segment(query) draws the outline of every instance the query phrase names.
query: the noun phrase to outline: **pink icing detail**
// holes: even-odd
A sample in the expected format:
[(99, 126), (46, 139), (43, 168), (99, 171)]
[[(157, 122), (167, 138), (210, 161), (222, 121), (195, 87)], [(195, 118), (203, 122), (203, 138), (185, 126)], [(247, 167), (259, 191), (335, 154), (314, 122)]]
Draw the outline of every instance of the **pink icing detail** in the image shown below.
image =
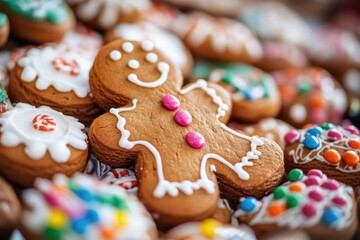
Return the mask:
[(183, 110), (179, 110), (175, 115), (174, 118), (175, 122), (181, 126), (186, 127), (190, 126), (190, 125), (192, 122), (192, 118), (189, 112)]
[(286, 134), (284, 137), (285, 142), (286, 144), (290, 144), (298, 140), (299, 139), (299, 135), (298, 131), (294, 130), (292, 130), (287, 133)]
[(186, 141), (190, 147), (192, 147), (196, 149), (200, 149), (204, 147), (205, 143), (205, 139), (204, 138), (201, 134), (196, 132), (191, 131), (186, 134)]
[(310, 194), (308, 194), (310, 198), (314, 200), (319, 202), (323, 200), (324, 199), (324, 195), (319, 191), (317, 190), (313, 190), (308, 193)]
[(174, 96), (170, 94), (166, 94), (162, 99), (162, 102), (161, 100), (163, 107), (164, 107), (168, 110), (173, 111), (177, 110), (180, 106), (180, 103), (178, 99)]
[(342, 135), (338, 130), (334, 129), (330, 130), (327, 134), (327, 136), (330, 140), (334, 140), (333, 141), (342, 139), (343, 136)]
[(307, 176), (317, 176), (321, 178), (323, 177), (323, 174), (321, 170), (317, 169), (310, 169), (312, 170), (308, 171)]
[(322, 109), (313, 109), (310, 114), (311, 114), (311, 118), (313, 123), (318, 124), (319, 124), (325, 121), (326, 119), (326, 114), (324, 110)]
[(307, 217), (309, 218), (315, 216), (317, 212), (317, 208), (312, 204), (308, 203), (304, 205), (303, 204), (302, 210), (302, 214)]
[(337, 190), (339, 187), (339, 183), (335, 180), (333, 179), (329, 179), (325, 181), (321, 186), (322, 188), (333, 191)]
[(358, 128), (352, 125), (348, 125), (350, 126), (345, 126), (344, 129), (352, 134), (359, 135), (359, 133), (360, 133)]
[(319, 176), (311, 175), (313, 176), (309, 176), (304, 182), (306, 185), (307, 186), (318, 185), (318, 187), (321, 183), (321, 178), (317, 177)]
[(348, 203), (347, 202), (344, 198), (340, 196), (337, 196), (333, 198), (332, 201), (334, 203), (340, 206), (344, 206)]

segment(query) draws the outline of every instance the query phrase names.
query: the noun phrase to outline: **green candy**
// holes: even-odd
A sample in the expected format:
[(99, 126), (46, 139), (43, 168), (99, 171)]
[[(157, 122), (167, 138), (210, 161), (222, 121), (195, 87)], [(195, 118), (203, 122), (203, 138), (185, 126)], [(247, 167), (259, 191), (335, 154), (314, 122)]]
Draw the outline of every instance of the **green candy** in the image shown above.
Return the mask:
[(0, 27), (2, 27), (7, 21), (7, 16), (3, 13), (0, 12)]
[(280, 187), (276, 187), (273, 192), (274, 198), (274, 199), (278, 200), (279, 199), (285, 198), (288, 193), (287, 188), (282, 186), (278, 186)]
[(335, 126), (333, 124), (329, 123), (323, 123), (323, 125), (322, 123), (320, 127), (325, 130), (329, 130), (333, 128)]
[(128, 208), (126, 202), (122, 199), (116, 196), (113, 196), (111, 202), (114, 207), (120, 209), (126, 209)]
[(311, 85), (307, 83), (301, 83), (298, 88), (298, 92), (299, 94), (303, 94), (307, 93), (311, 91)]
[(303, 175), (303, 171), (299, 169), (292, 169), (288, 174), (287, 178), (288, 178), (289, 181), (294, 182), (299, 180), (302, 179)]
[(301, 201), (301, 199), (299, 195), (293, 194), (291, 194), (287, 196), (286, 200), (286, 204), (287, 208), (293, 208), (299, 205)]
[(46, 227), (43, 232), (43, 235), (45, 239), (50, 240), (61, 240), (63, 236), (62, 231), (63, 233), (63, 231), (59, 229), (55, 229), (50, 227)]

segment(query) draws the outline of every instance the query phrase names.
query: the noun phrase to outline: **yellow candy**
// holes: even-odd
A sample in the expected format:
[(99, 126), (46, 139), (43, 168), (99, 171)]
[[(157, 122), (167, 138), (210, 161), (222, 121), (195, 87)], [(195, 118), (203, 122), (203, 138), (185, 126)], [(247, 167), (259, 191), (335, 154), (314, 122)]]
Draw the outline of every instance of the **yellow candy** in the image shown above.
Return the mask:
[(116, 214), (116, 223), (121, 226), (124, 226), (128, 224), (128, 221), (126, 212), (122, 211), (117, 211)]
[(49, 226), (51, 226), (53, 228), (63, 228), (67, 223), (67, 217), (62, 211), (54, 209), (55, 210), (51, 210), (49, 214), (48, 219)]
[(203, 235), (208, 238), (212, 238), (215, 237), (216, 234), (215, 229), (221, 225), (221, 223), (214, 219), (206, 219), (202, 221), (200, 225), (200, 230)]

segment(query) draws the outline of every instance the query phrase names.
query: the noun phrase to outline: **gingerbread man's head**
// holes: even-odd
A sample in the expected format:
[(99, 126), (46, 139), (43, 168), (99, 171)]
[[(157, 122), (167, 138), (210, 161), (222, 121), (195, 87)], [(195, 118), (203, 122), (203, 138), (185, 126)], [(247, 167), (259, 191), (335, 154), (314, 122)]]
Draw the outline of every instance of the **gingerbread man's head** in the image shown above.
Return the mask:
[(276, 186), (281, 180), (284, 170), (283, 155), (279, 146), (267, 139), (242, 135), (230, 129), (225, 125), (230, 115), (230, 98), (226, 91), (217, 85), (201, 80), (181, 88), (183, 82), (180, 70), (160, 53), (150, 41), (137, 42), (117, 40), (103, 47), (98, 54), (90, 75), (90, 85), (95, 99), (100, 106), (109, 112), (96, 119), (91, 126), (89, 135), (93, 152), (99, 160), (114, 167), (128, 166), (134, 164), (139, 184), (138, 195), (150, 211), (158, 216), (160, 224), (172, 225), (191, 220), (201, 219), (211, 215), (215, 210), (220, 191), (224, 197), (235, 200), (242, 196), (250, 195), (261, 197)]

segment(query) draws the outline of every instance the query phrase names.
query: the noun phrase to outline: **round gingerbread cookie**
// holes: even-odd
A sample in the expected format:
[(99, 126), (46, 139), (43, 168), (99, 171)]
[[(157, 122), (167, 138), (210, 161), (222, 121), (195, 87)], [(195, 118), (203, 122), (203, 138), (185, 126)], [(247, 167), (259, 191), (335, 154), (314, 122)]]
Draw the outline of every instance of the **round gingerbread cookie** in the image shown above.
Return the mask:
[(32, 48), (22, 57), (18, 61), (10, 76), (9, 93), (10, 99), (14, 102), (23, 102), (37, 106), (46, 105), (51, 107), (68, 115), (75, 117), (85, 124), (89, 124), (96, 117), (100, 114), (100, 109), (93, 100), (90, 94), (89, 81), (89, 72), (93, 62), (93, 59), (81, 53), (81, 49), (75, 50), (60, 44), (61, 45), (51, 45), (40, 48)]
[(86, 240), (91, 239), (97, 240), (108, 239), (147, 239), (151, 240), (158, 239), (156, 227), (149, 214), (138, 200), (134, 196), (128, 195), (117, 186), (104, 184), (93, 177), (87, 175), (77, 174), (70, 178), (60, 174), (54, 176), (53, 181), (42, 179), (36, 180), (34, 189), (26, 190), (23, 194), (23, 199), (25, 206), (22, 216), (22, 224), (21, 231), (26, 239), (82, 239)]
[(271, 76), (257, 68), (244, 64), (220, 62), (198, 61), (192, 71), (192, 80), (203, 78), (210, 82), (214, 82), (219, 84), (229, 91), (232, 100), (233, 108), (231, 117), (232, 119), (244, 122), (256, 122), (263, 118), (274, 117), (279, 113), (281, 104), (280, 95), (274, 82)]
[(232, 129), (240, 131), (248, 135), (254, 135), (268, 138), (274, 141), (283, 149), (285, 149), (285, 142), (284, 138), (285, 134), (294, 129), (294, 128), (285, 122), (279, 119), (269, 118), (268, 118), (260, 120), (258, 123), (252, 125), (246, 124), (242, 124), (235, 122), (231, 122), (227, 125)]
[(83, 171), (86, 167), (88, 151), (87, 136), (83, 131), (84, 125), (80, 123), (73, 117), (67, 116), (48, 107), (43, 106), (38, 108), (24, 103), (18, 103), (17, 105), (0, 116), (0, 159), (4, 159), (0, 163), (0, 174), (12, 182), (25, 187), (31, 186), (37, 177), (51, 178), (56, 173), (63, 173), (67, 175), (71, 175), (79, 171)]
[(0, 12), (0, 47), (4, 45), (7, 41), (9, 34), (9, 25), (7, 16), (3, 13)]
[(180, 37), (192, 53), (197, 57), (223, 61), (239, 61), (249, 63), (255, 62), (261, 59), (263, 52), (260, 42), (250, 30), (239, 22), (231, 19), (214, 17), (201, 12), (194, 12), (192, 13), (180, 15), (174, 22), (171, 27), (171, 30)]
[(113, 167), (135, 166), (135, 173), (139, 183), (138, 195), (150, 212), (157, 215), (157, 222), (161, 228), (171, 227), (188, 221), (195, 221), (211, 216), (216, 210), (221, 188), (224, 198), (230, 199), (251, 194), (260, 197), (270, 191), (281, 181), (284, 169), (283, 152), (277, 144), (268, 139), (244, 135), (229, 128), (225, 125), (231, 114), (231, 100), (227, 91), (218, 85), (201, 80), (182, 87), (183, 80), (179, 68), (171, 62), (149, 41), (138, 42), (123, 40), (115, 40), (100, 49), (90, 73), (90, 86), (97, 103), (103, 108), (111, 110), (95, 120), (90, 127), (89, 135), (92, 152), (98, 160)]
[(107, 42), (109, 42), (119, 38), (122, 39), (138, 41), (151, 40), (160, 51), (172, 61), (181, 68), (182, 72), (184, 76), (188, 75), (191, 70), (193, 63), (192, 55), (182, 42), (177, 36), (150, 23), (146, 22), (140, 22), (131, 24), (127, 23), (123, 23), (118, 25), (107, 33), (105, 38)]
[(330, 177), (334, 178), (349, 185), (356, 186), (360, 185), (360, 165), (359, 161), (360, 151), (360, 140), (359, 129), (351, 125), (343, 127), (334, 125), (329, 123), (324, 123), (320, 125), (315, 125), (308, 128), (296, 130), (292, 130), (287, 133), (284, 138), (286, 142), (285, 155), (285, 169), (300, 168), (305, 171), (314, 168), (320, 169)]
[(292, 169), (287, 176), (288, 181), (274, 190), (271, 194), (263, 198), (259, 201), (252, 197), (249, 197), (240, 199), (239, 207), (235, 214), (239, 221), (248, 224), (255, 232), (259, 237), (265, 235), (283, 231), (296, 229), (305, 231), (311, 239), (325, 239), (334, 240), (338, 239), (351, 240), (356, 230), (358, 222), (357, 215), (357, 208), (352, 187), (346, 185), (326, 176), (323, 172), (317, 169), (312, 169), (308, 171), (306, 175), (299, 169)]
[(310, 67), (301, 69), (293, 68), (275, 72), (272, 73), (274, 79), (279, 88), (281, 96), (282, 106), (280, 115), (283, 120), (295, 127), (299, 128), (308, 123), (319, 124), (323, 122), (327, 122), (338, 123), (342, 120), (343, 116), (347, 109), (348, 105), (347, 97), (345, 92), (338, 82), (325, 70), (317, 67)]
[(134, 1), (122, 0), (118, 1), (98, 0), (67, 0), (68, 3), (74, 11), (78, 19), (84, 23), (90, 26), (100, 30), (107, 30), (113, 28), (117, 23), (124, 22), (135, 22), (139, 20), (141, 16), (150, 6), (150, 0), (138, 0)]
[(0, 1), (0, 11), (6, 13), (9, 19), (11, 31), (11, 33), (15, 36), (34, 43), (43, 43), (60, 41), (64, 35), (74, 27), (75, 21), (73, 14), (69, 8), (63, 0), (39, 0), (35, 1), (27, 0), (19, 0), (15, 1), (9, 0)]
[(235, 239), (252, 240), (256, 240), (255, 234), (248, 226), (244, 225), (235, 226), (228, 224), (223, 224), (214, 219), (209, 218), (204, 220), (201, 222), (191, 222), (185, 223), (174, 228), (167, 232), (164, 238), (166, 240), (224, 240)]
[(20, 219), (21, 206), (17, 197), (12, 187), (0, 176), (0, 239), (7, 239), (8, 236), (12, 231), (18, 224)]

